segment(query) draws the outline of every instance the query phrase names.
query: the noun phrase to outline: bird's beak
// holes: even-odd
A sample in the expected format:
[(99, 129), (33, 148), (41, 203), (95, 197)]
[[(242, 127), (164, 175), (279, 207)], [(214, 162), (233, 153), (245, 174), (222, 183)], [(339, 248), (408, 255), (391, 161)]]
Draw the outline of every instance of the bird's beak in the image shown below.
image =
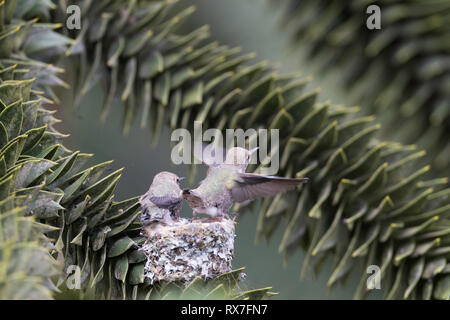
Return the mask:
[(186, 177), (185, 177), (179, 177), (179, 179), (177, 180), (182, 181), (186, 179)]
[(251, 155), (259, 149), (259, 147), (255, 147), (257, 148), (254, 148), (250, 150), (249, 151), (250, 156)]

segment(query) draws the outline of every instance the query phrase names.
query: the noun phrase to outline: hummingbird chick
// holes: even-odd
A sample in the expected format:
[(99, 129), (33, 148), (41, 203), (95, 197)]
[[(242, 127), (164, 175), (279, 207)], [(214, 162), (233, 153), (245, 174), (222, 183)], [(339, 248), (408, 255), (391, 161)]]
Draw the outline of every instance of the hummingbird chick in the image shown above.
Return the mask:
[(149, 190), (142, 196), (139, 199), (142, 209), (140, 220), (146, 225), (147, 225), (153, 222), (163, 222), (167, 224), (170, 224), (179, 219), (179, 212), (181, 211), (182, 203), (182, 198), (181, 194), (182, 192), (179, 186), (179, 182), (184, 179), (170, 172), (159, 172), (154, 178)]
[(221, 163), (204, 161), (209, 167), (206, 178), (200, 184), (196, 189), (183, 189), (182, 196), (193, 210), (193, 219), (195, 219), (197, 213), (201, 213), (206, 214), (212, 217), (223, 217), (231, 208), (235, 202), (243, 202), (274, 195), (294, 189), (301, 184), (307, 182), (309, 178), (289, 178), (248, 173), (245, 172), (251, 157), (252, 153), (258, 149), (247, 150), (243, 148), (236, 147), (231, 149), (226, 153), (225, 162)]

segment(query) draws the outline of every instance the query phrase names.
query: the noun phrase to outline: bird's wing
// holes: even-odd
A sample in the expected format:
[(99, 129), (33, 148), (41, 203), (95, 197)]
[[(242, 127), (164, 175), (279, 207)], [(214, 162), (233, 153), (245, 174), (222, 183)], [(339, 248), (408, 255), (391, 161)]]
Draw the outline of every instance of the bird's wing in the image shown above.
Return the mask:
[(238, 178), (234, 180), (234, 185), (231, 189), (231, 193), (233, 201), (238, 202), (243, 202), (248, 200), (252, 200), (263, 197), (271, 196), (280, 193), (295, 189), (299, 185), (308, 181), (308, 178), (289, 178), (273, 176), (269, 176), (247, 173), (241, 173)]
[(182, 193), (182, 197), (186, 200), (191, 208), (202, 208), (204, 207), (204, 203), (202, 199), (202, 198), (195, 194), (195, 192), (191, 190), (187, 189), (184, 189)]
[(159, 197), (155, 196), (151, 196), (153, 197), (149, 197), (149, 200), (158, 207), (162, 209), (174, 210), (175, 209), (181, 204), (182, 200), (180, 197), (162, 196)]

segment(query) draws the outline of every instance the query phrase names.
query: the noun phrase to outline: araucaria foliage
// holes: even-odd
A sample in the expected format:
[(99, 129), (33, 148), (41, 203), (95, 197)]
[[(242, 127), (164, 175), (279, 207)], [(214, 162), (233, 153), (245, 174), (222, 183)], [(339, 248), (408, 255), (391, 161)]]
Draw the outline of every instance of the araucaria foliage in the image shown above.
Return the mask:
[[(27, 242), (27, 238), (5, 236), (5, 231), (21, 221), (38, 223), (33, 235), (52, 244), (46, 246), (33, 242), (29, 249), (38, 252), (50, 247), (45, 257), (60, 263), (62, 268), (49, 268), (37, 275), (36, 282), (41, 286), (52, 274), (49, 269), (61, 270), (56, 285), (64, 283), (66, 266), (76, 265), (81, 268), (83, 282), (82, 293), (93, 292), (97, 298), (140, 298), (165, 297), (164, 288), (152, 287), (143, 280), (145, 257), (137, 248), (142, 242), (138, 197), (119, 202), (114, 202), (114, 191), (123, 170), (108, 173), (109, 161), (86, 169), (83, 164), (90, 155), (69, 150), (61, 144), (64, 135), (54, 130), (55, 119), (49, 109), (53, 92), (50, 86), (65, 85), (58, 77), (59, 68), (49, 64), (65, 53), (77, 73), (73, 86), (81, 97), (100, 80), (106, 86), (106, 95), (102, 116), (104, 121), (115, 99), (124, 101), (124, 133), (128, 132), (135, 119), (139, 118), (141, 127), (152, 125), (152, 138), (156, 141), (163, 126), (191, 128), (194, 120), (202, 122), (204, 128), (275, 128), (280, 130), (281, 176), (309, 176), (310, 182), (299, 191), (264, 200), (259, 213), (258, 236), (268, 238), (284, 218), (287, 222), (280, 250), (286, 257), (300, 246), (308, 250), (302, 273), (310, 267), (318, 268), (327, 255), (334, 257), (334, 270), (330, 276), (329, 287), (343, 280), (357, 263), (380, 265), (387, 298), (449, 298), (450, 270), (447, 260), (450, 251), (449, 190), (446, 178), (427, 180), (428, 165), (416, 167), (425, 152), (398, 143), (379, 141), (376, 133), (384, 129), (374, 122), (374, 117), (360, 116), (354, 108), (316, 102), (319, 91), (307, 89), (308, 80), (295, 74), (278, 75), (273, 67), (264, 62), (250, 63), (251, 55), (239, 55), (238, 50), (209, 41), (208, 27), (176, 31), (178, 26), (194, 9), (172, 10), (173, 1), (74, 1), (82, 10), (81, 30), (69, 31), (58, 25), (70, 2), (60, 1), (54, 8), (49, 1), (0, 1), (0, 219), (0, 250), (11, 254), (1, 254), (0, 264), (27, 264), (13, 259), (20, 252), (8, 249), (11, 243)], [(259, 298), (271, 294), (268, 288), (246, 292), (238, 291), (238, 276), (241, 269), (205, 285), (211, 295), (223, 291), (229, 296)], [(0, 295), (18, 297), (17, 290), (5, 291), (3, 283), (11, 278), (0, 275)], [(365, 297), (365, 273), (356, 292), (356, 298)], [(43, 297), (50, 297), (49, 290), (43, 290)]]
[[(292, 42), (298, 44), (303, 52), (307, 51), (307, 58), (315, 62), (321, 69), (321, 74), (339, 73), (339, 83), (346, 91), (352, 102), (361, 106), (364, 112), (377, 115), (383, 123), (383, 137), (392, 140), (398, 140), (404, 143), (414, 143), (427, 150), (429, 162), (436, 172), (448, 177), (450, 173), (450, 65), (448, 28), (450, 19), (450, 2), (446, 1), (409, 0), (393, 1), (388, 0), (376, 1), (353, 0), (349, 1), (329, 0), (322, 1), (308, 0), (290, 0), (286, 1), (272, 1), (273, 5), (287, 4), (283, 20), (286, 26), (285, 30), (292, 34)], [(380, 8), (380, 29), (369, 29), (366, 23), (370, 15), (366, 11), (373, 3)]]

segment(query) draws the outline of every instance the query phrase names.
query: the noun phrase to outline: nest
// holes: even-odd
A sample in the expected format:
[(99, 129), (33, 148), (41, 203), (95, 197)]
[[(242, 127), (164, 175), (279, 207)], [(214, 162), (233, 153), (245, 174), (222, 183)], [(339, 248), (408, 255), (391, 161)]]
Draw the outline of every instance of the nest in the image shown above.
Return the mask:
[(231, 264), (234, 252), (235, 222), (229, 218), (213, 219), (200, 219), (193, 222), (182, 218), (177, 222), (170, 225), (165, 225), (161, 223), (155, 223), (145, 228), (145, 235), (147, 239), (141, 248), (147, 256), (144, 272), (144, 277), (152, 284), (165, 281), (169, 282), (180, 281), (187, 284), (199, 276), (205, 280), (214, 278), (232, 270)]

